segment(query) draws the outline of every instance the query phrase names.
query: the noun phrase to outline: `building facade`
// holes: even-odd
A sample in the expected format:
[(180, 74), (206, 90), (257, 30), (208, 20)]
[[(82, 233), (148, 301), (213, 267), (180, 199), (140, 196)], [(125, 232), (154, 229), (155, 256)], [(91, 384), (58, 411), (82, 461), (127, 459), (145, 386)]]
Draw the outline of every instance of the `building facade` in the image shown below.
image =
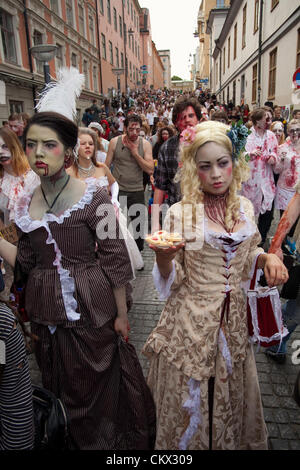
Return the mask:
[[(140, 19), (143, 13), (138, 0), (0, 0), (0, 124), (13, 112), (26, 112), (31, 115), (34, 111), (36, 99), (45, 82), (45, 72), (43, 63), (35, 59), (30, 48), (43, 44), (53, 44), (57, 47), (55, 59), (50, 60), (49, 65), (51, 79), (56, 79), (56, 71), (63, 66), (74, 66), (85, 75), (85, 86), (78, 102), (78, 122), (80, 122), (82, 114), (94, 99), (101, 101), (106, 97), (111, 97), (119, 91), (127, 93), (142, 87), (161, 87), (163, 83), (163, 66), (151, 37), (151, 29), (148, 40), (150, 45), (149, 76), (146, 81), (142, 68), (144, 64), (143, 37), (140, 31)], [(148, 10), (149, 24), (150, 15)]]
[(194, 35), (199, 37), (199, 48), (197, 49), (198, 61), (194, 60), (197, 65), (196, 72), (196, 78), (197, 86), (202, 86), (205, 88), (211, 88), (211, 82), (210, 78), (211, 72), (211, 50), (212, 48), (210, 35), (207, 31), (206, 25), (210, 14), (211, 10), (227, 11), (231, 0), (201, 0), (197, 20), (197, 30)]
[[(296, 69), (300, 67), (300, 6), (298, 0), (252, 0), (232, 0), (231, 5), (218, 38), (211, 38), (216, 40), (215, 46), (212, 52), (212, 68), (211, 72), (212, 82), (211, 88), (220, 101), (227, 102), (231, 101), (235, 104), (246, 103), (252, 108), (263, 105), (268, 101), (281, 106), (291, 107), (295, 100), (295, 91), (293, 85), (293, 75)], [(215, 26), (216, 16), (210, 18), (209, 29), (212, 36)]]
[(163, 76), (163, 86), (167, 88), (171, 88), (171, 61), (170, 50), (159, 50), (158, 53), (160, 57), (164, 67)]

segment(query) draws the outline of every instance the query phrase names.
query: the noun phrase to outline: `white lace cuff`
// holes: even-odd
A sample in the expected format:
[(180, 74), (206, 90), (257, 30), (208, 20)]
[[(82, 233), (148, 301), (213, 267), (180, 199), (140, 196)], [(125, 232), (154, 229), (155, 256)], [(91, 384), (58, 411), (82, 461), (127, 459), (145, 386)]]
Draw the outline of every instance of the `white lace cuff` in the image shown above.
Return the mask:
[(157, 290), (160, 295), (159, 298), (161, 300), (166, 300), (170, 295), (171, 291), (171, 287), (175, 279), (176, 273), (175, 265), (175, 261), (173, 259), (172, 261), (172, 270), (168, 278), (167, 279), (162, 276), (158, 268), (157, 263), (155, 263), (153, 268), (152, 273), (154, 284)]

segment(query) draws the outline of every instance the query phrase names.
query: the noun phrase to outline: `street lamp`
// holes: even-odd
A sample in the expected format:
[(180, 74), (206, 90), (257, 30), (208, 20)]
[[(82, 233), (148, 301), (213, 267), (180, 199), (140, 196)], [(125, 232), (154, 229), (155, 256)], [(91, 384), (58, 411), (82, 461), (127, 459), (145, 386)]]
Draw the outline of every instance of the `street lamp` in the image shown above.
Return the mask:
[(51, 80), (50, 72), (49, 63), (56, 55), (57, 49), (59, 48), (55, 45), (51, 44), (39, 44), (41, 45), (37, 45), (30, 48), (30, 51), (34, 58), (38, 61), (43, 62), (44, 72), (44, 78), (45, 84), (48, 84)]

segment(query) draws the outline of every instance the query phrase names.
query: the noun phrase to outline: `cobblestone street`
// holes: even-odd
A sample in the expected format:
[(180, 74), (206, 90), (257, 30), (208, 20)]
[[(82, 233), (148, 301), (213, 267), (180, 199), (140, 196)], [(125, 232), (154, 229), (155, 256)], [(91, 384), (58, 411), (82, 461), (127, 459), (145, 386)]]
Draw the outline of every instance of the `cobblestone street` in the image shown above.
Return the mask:
[[(264, 348), (256, 352), (256, 360), (259, 379), (266, 422), (269, 434), (269, 449), (274, 450), (300, 450), (300, 410), (292, 397), (293, 388), (299, 367), (291, 363), (291, 356), (293, 351), (292, 346), (294, 340), (300, 340), (300, 325), (294, 332), (289, 342), (287, 359), (285, 364), (278, 364), (264, 354)], [(134, 303), (129, 315), (131, 329), (130, 334), (130, 339), (137, 351), (145, 376), (147, 375), (148, 365), (148, 359), (140, 353), (148, 336), (159, 319), (164, 303), (159, 300), (157, 292), (153, 284), (151, 272), (153, 267), (154, 258), (151, 250), (146, 247), (143, 254), (145, 265), (144, 271), (139, 272), (133, 284), (134, 288), (133, 298)], [(30, 359), (32, 379), (34, 383), (40, 383), (40, 375), (33, 354)]]

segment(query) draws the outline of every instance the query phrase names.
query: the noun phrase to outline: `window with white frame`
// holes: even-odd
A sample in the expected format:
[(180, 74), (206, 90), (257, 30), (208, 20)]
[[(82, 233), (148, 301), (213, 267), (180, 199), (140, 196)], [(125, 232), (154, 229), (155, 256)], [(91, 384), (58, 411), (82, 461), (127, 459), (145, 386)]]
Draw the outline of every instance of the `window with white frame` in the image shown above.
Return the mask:
[(66, 4), (66, 21), (69, 26), (74, 27), (73, 10), (73, 0), (65, 0)]
[(257, 67), (257, 63), (253, 65), (252, 72), (252, 104), (256, 103), (257, 97), (257, 73), (258, 69)]
[(79, 31), (80, 35), (85, 36), (85, 27), (84, 12), (84, 8), (82, 5), (78, 4), (78, 13)]
[(118, 69), (120, 65), (119, 64), (119, 50), (117, 46), (115, 49), (116, 66)]
[(111, 41), (109, 41), (109, 53), (110, 63), (112, 66), (114, 62), (113, 61), (113, 46)]
[[(33, 42), (34, 46), (43, 44), (43, 36), (41, 32), (35, 29), (33, 33)], [(40, 61), (36, 60), (36, 65), (37, 73), (43, 74), (43, 63)]]
[(108, 22), (111, 23), (111, 4), (110, 0), (107, 0), (107, 12)]
[(89, 25), (90, 37), (90, 41), (94, 46), (95, 44), (95, 32), (94, 19), (94, 15), (93, 11), (89, 10)]
[(61, 44), (56, 43), (57, 48), (56, 55), (56, 68), (58, 69), (62, 67), (63, 67), (63, 48)]
[(104, 34), (102, 32), (101, 34), (101, 38), (102, 54), (102, 58), (106, 60), (107, 56), (106, 51), (106, 39)]
[(72, 53), (71, 56), (71, 65), (76, 68), (77, 68), (77, 55), (74, 53)]
[(245, 48), (246, 44), (246, 31), (247, 13), (247, 4), (246, 4), (243, 9), (243, 16), (242, 33), (242, 48)]
[(88, 89), (89, 89), (89, 79), (88, 66), (88, 62), (89, 61), (85, 60), (83, 62), (83, 71), (85, 78), (85, 88)]
[(13, 24), (13, 17), (3, 9), (0, 7), (0, 25), (2, 42), (3, 50), (5, 61), (11, 62), (17, 64), (17, 59), (16, 48), (14, 31)]
[(117, 16), (117, 12), (115, 6), (113, 9), (114, 26), (114, 28), (117, 33), (118, 27)]
[(275, 97), (276, 85), (276, 81), (277, 61), (277, 48), (270, 52), (269, 73), (269, 84), (268, 99), (274, 99)]
[(123, 34), (123, 23), (122, 18), (119, 14), (119, 29), (120, 35), (122, 38)]
[(101, 14), (104, 15), (104, 9), (103, 0), (99, 0), (99, 6)]
[(59, 11), (58, 0), (50, 0), (50, 7), (52, 11), (58, 15), (59, 15)]
[(98, 82), (97, 71), (97, 67), (95, 66), (93, 66), (93, 81), (94, 91), (97, 92), (98, 92)]

